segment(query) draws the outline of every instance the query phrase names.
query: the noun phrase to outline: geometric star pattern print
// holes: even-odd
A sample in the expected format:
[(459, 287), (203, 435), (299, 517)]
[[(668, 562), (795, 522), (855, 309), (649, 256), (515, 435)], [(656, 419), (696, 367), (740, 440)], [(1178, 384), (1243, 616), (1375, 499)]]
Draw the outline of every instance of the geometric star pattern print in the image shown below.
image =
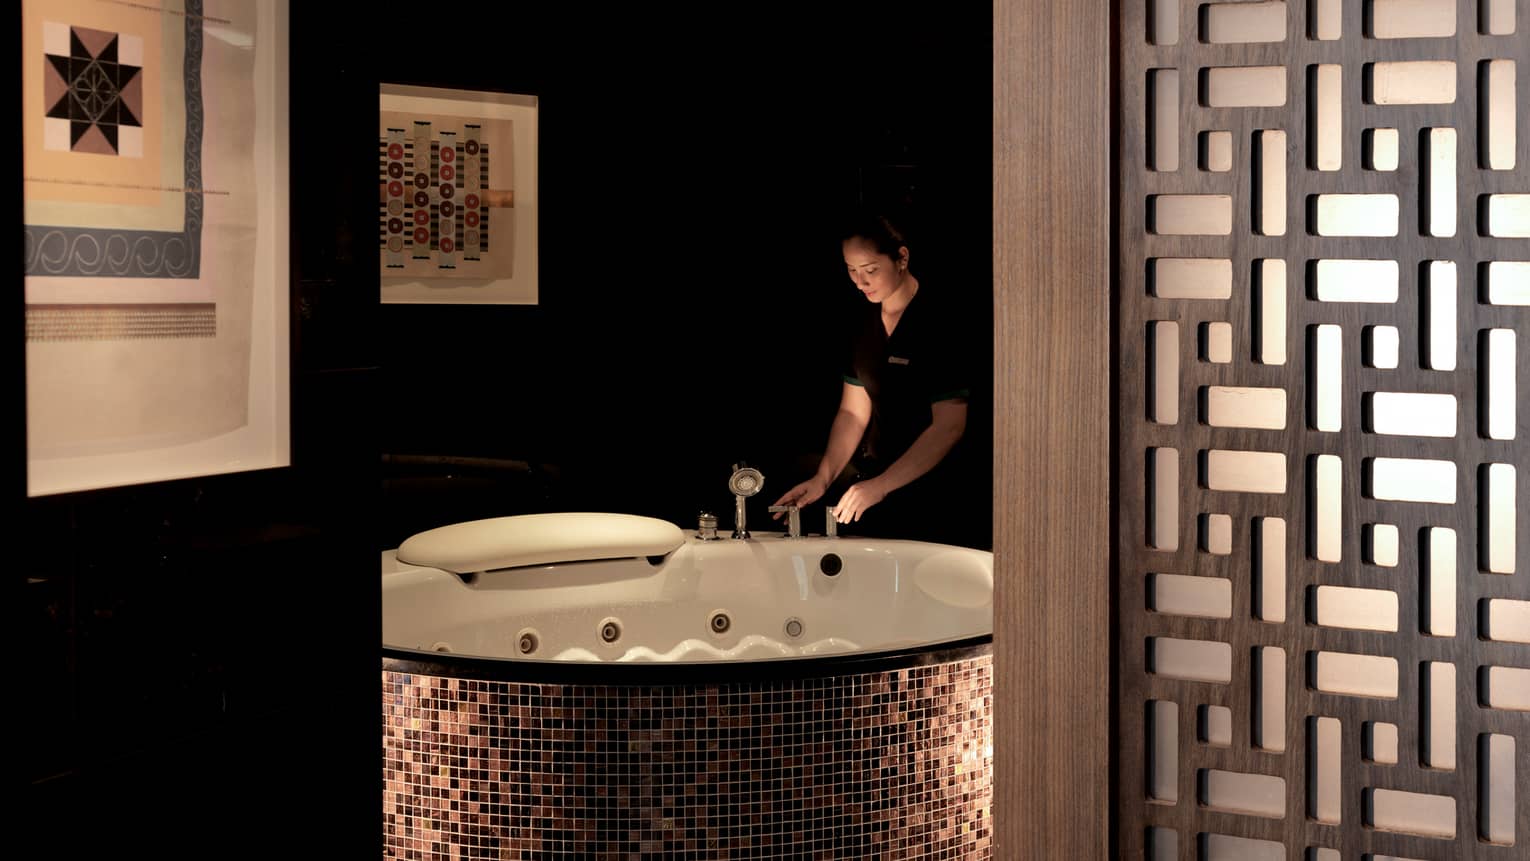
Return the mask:
[(138, 156), (142, 154), (143, 81), (141, 37), (48, 22), (45, 27), (44, 96), (45, 112), (45, 148), (108, 155)]

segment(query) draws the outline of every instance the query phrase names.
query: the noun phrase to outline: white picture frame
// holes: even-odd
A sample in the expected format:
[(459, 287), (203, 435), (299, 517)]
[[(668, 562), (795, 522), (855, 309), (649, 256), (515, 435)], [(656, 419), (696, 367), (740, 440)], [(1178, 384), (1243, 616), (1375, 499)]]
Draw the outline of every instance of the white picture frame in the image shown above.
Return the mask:
[[(537, 304), (539, 292), (539, 197), (538, 184), (539, 96), (527, 94), (415, 86), (383, 82), (379, 86), (379, 235), (380, 301), (385, 304)], [(430, 161), (416, 160), (414, 153), (427, 141), (432, 149)]]
[[(29, 497), (290, 466), (289, 6), (287, 0), (168, 0), (159, 6), (68, 0), (23, 0), (23, 86), (28, 492)], [(57, 70), (89, 68), (94, 64), (123, 85), (104, 99), (57, 76)]]

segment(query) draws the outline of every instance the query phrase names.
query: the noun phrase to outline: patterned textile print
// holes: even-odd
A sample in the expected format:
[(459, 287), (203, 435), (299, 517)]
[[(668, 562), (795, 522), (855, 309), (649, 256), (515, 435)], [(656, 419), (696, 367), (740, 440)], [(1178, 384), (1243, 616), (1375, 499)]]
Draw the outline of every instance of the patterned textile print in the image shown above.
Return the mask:
[[(23, 249), (24, 271), (29, 276), (199, 279), (204, 203), (201, 191), (203, 106), (201, 85), (203, 0), (185, 0), (183, 83), (185, 122), (184, 161), (184, 224), (181, 230), (151, 230), (73, 225), (25, 224)], [(160, 95), (142, 93), (142, 67), (124, 62), (123, 50), (139, 44), (123, 35), (80, 27), (69, 27), (67, 55), (62, 65), (50, 57), (44, 70), (45, 122), (68, 125), (45, 148), (120, 157), (155, 157), (142, 152), (142, 106)], [(68, 69), (74, 77), (63, 80), (63, 69)]]
[(137, 157), (142, 155), (141, 120), (144, 99), (142, 70), (143, 50), (141, 37), (67, 25), (57, 22), (45, 23), (44, 87), (47, 122), (59, 126), (59, 135), (47, 135), (44, 147), (91, 153)]
[(670, 686), (528, 684), (383, 671), (385, 857), (401, 859), (453, 858), (834, 859), (988, 859), (991, 852), (991, 655), (942, 664), (826, 678)]
[(216, 333), (215, 305), (211, 303), (199, 304), (131, 305), (110, 306), (96, 305), (28, 305), (25, 310), (27, 341), (103, 340), (214, 337)]
[[(386, 136), (379, 139), (379, 245), (384, 251), (383, 268), (402, 265), (388, 255), (391, 236), (401, 236), (402, 250), (415, 258), (431, 259), (441, 237), (439, 202), (431, 192), (438, 191), (439, 182), (432, 183), (430, 177), (440, 176), (439, 141), (431, 141), (429, 165), (413, 168), (417, 140), (412, 129), (398, 141)], [(462, 216), (453, 226), (453, 246), (464, 251), (464, 259), (475, 260), (490, 250), (490, 208), (486, 193), (489, 187), (489, 165), (490, 147), (476, 139), (480, 126), (466, 125), (463, 136), (473, 141), (471, 145), (465, 143), (459, 156), (464, 162), (462, 168), (454, 171), (453, 211)], [(415, 172), (426, 174), (426, 185), (423, 189), (412, 179)], [(402, 150), (398, 159), (392, 158), (391, 146), (401, 142)], [(416, 201), (416, 192), (424, 190), (426, 203), (422, 208)], [(401, 219), (402, 231), (392, 231), (394, 217)], [(393, 182), (400, 182), (401, 195), (394, 195)], [(401, 200), (400, 207), (393, 206), (393, 200)], [(399, 162), (399, 168), (391, 167), (394, 160)]]

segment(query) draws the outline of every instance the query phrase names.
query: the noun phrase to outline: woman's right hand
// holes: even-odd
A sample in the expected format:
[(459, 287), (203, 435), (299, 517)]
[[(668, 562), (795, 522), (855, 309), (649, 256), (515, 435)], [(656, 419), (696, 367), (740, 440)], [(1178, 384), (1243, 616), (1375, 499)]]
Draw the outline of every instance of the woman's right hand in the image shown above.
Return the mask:
[[(800, 508), (809, 505), (822, 497), (828, 486), (828, 482), (817, 475), (794, 486), (780, 497), (773, 505), (794, 505)], [(772, 516), (772, 520), (779, 520), (784, 512), (775, 512)]]

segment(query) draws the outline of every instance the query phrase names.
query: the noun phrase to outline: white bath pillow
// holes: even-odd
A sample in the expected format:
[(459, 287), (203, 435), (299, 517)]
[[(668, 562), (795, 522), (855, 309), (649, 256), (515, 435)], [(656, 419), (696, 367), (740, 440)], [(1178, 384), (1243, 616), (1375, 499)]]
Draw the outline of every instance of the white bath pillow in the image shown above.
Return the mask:
[(686, 539), (680, 528), (671, 522), (649, 517), (611, 513), (561, 512), (492, 518), (453, 524), (421, 532), (407, 539), (398, 549), (397, 558), (404, 563), (459, 573), (470, 573), (510, 567), (615, 558), (664, 556), (681, 546)]

